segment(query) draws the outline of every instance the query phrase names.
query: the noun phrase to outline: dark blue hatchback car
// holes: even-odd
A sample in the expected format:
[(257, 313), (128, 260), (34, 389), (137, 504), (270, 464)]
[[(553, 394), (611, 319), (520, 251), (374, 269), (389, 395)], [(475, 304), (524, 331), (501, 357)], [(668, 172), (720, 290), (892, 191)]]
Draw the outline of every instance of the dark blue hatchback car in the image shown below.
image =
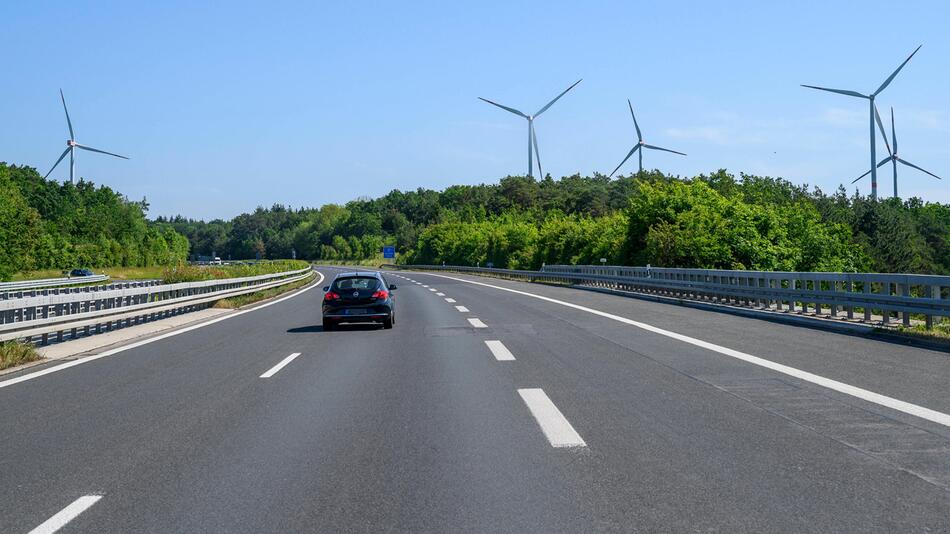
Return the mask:
[(393, 327), (395, 320), (395, 304), (392, 293), (397, 287), (393, 284), (388, 284), (380, 272), (358, 271), (338, 274), (330, 285), (323, 288), (325, 293), (322, 308), (324, 331), (332, 330), (342, 323), (355, 323), (378, 322), (388, 329)]

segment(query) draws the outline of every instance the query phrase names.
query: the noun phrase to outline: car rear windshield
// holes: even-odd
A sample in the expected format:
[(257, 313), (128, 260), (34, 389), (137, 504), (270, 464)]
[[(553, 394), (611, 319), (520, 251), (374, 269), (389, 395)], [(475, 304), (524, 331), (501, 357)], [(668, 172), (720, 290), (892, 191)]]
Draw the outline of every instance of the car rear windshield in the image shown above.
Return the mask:
[(341, 291), (352, 290), (372, 290), (377, 288), (379, 283), (378, 279), (373, 277), (350, 277), (337, 279), (334, 283), (333, 289)]

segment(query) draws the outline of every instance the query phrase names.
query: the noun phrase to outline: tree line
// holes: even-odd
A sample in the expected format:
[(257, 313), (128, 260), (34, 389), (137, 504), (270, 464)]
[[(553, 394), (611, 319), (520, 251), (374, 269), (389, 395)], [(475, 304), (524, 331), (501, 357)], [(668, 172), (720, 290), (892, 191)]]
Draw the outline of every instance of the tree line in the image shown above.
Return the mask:
[(492, 263), (496, 267), (536, 269), (543, 264), (594, 264), (602, 258), (613, 264), (708, 268), (814, 271), (867, 271), (950, 274), (950, 206), (916, 199), (874, 201), (841, 188), (832, 193), (778, 179), (720, 171), (691, 178), (672, 177), (653, 171), (618, 178), (570, 176), (561, 179), (508, 176), (496, 184), (458, 185), (441, 190), (392, 191), (383, 197), (358, 199), (342, 205), (330, 204), (318, 208), (262, 207), (229, 220), (199, 221), (178, 216), (156, 220), (159, 225), (168, 225), (189, 239), (192, 255), (217, 255), (223, 258), (289, 258), (292, 254), (311, 261), (380, 259), (382, 245), (396, 245), (400, 262), (471, 265)]
[(15, 272), (44, 269), (94, 268), (98, 267), (170, 265), (188, 258), (189, 241), (169, 225), (147, 221), (148, 204), (144, 201), (130, 201), (110, 188), (82, 180), (74, 184), (45, 180), (34, 168), (0, 163), (0, 280), (9, 279)]
[(228, 220), (199, 221), (179, 216), (147, 220), (147, 201), (131, 201), (112, 189), (83, 180), (73, 184), (44, 180), (32, 167), (0, 164), (0, 279), (23, 270), (87, 267), (173, 265), (199, 255), (238, 259), (257, 258), (349, 261), (379, 259), (383, 245), (396, 245), (400, 262), (472, 265), (535, 269), (544, 264), (598, 264), (601, 257), (614, 264), (709, 268), (815, 271), (865, 271), (950, 274), (950, 206), (913, 198), (875, 201), (842, 188), (830, 193), (780, 179), (720, 172), (688, 178), (673, 177), (653, 171), (611, 180), (604, 175), (533, 178), (513, 175), (492, 184), (450, 186), (443, 190), (392, 191), (383, 197), (357, 199), (342, 205), (328, 204), (318, 208), (261, 207)]

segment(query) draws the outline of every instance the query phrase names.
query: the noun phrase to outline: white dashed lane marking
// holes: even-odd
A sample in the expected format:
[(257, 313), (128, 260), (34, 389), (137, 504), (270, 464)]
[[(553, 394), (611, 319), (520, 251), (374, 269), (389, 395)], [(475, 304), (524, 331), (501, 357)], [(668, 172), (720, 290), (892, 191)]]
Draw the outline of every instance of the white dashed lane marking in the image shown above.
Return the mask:
[(485, 343), (498, 361), (514, 361), (515, 357), (505, 345), (500, 340), (486, 340)]
[(31, 530), (29, 534), (51, 534), (56, 532), (93, 505), (103, 496), (100, 495), (86, 495), (77, 499), (65, 508), (37, 527)]
[(266, 372), (259, 377), (262, 378), (269, 378), (273, 376), (278, 372), (284, 367), (300, 355), (300, 353), (292, 353)]
[(585, 442), (543, 390), (539, 388), (519, 389), (518, 392), (527, 406), (529, 410), (540, 426), (543, 432), (553, 447), (586, 447)]

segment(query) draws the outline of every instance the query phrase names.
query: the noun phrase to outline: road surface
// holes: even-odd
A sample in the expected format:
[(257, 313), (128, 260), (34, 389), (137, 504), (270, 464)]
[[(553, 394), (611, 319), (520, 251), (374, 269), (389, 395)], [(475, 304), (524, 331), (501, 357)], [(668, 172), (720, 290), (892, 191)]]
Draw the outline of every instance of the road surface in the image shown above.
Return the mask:
[(250, 312), (55, 371), (49, 365), (0, 378), (0, 532), (206, 532), (950, 532), (950, 424), (950, 355), (878, 340), (585, 291), (460, 275), (404, 272), (387, 275), (397, 286), (397, 324), (391, 331), (367, 326), (322, 332), (319, 287)]

